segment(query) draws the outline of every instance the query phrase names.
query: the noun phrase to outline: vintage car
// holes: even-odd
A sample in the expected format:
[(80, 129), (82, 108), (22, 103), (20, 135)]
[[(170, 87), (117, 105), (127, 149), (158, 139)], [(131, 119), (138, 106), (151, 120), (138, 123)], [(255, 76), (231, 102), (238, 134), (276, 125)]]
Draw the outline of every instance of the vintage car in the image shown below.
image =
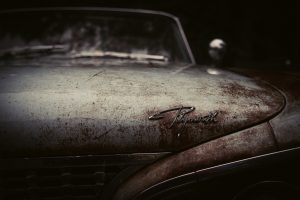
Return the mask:
[(229, 69), (218, 67), (197, 65), (178, 19), (170, 14), (154, 11), (104, 8), (40, 8), (2, 11), (0, 16), (0, 199), (114, 199), (118, 200), (139, 199), (225, 199), (242, 200), (265, 199), (299, 199), (300, 175), (299, 171), (300, 151), (300, 72), (285, 69), (235, 68)]

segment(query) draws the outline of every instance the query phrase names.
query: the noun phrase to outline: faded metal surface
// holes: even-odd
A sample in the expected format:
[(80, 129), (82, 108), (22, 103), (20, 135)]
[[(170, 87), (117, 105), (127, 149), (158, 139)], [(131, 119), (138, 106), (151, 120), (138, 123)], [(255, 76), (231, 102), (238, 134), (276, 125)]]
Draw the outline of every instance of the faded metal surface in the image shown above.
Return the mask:
[[(140, 64), (114, 65), (90, 62), (85, 64), (78, 61), (67, 62), (63, 61), (49, 64), (43, 61), (32, 63), (21, 63), (1, 64), (0, 81), (0, 148), (1, 156), (32, 156), (102, 154), (145, 152), (178, 151), (241, 129), (251, 126), (268, 119), (278, 113), (285, 103), (281, 94), (266, 84), (228, 72), (220, 70), (213, 74), (208, 73), (207, 68), (176, 66), (165, 66)], [(218, 111), (216, 123), (210, 124), (186, 124), (178, 134), (178, 126), (168, 128), (177, 113), (172, 111), (160, 121), (149, 121), (148, 117), (160, 111), (180, 106), (192, 106), (196, 108), (190, 116), (206, 115), (211, 112)]]
[(300, 146), (300, 91), (299, 87), (300, 83), (300, 72), (299, 68), (285, 69), (283, 65), (281, 68), (263, 69), (249, 68), (235, 69), (231, 69), (233, 70), (256, 78), (257, 79), (265, 80), (266, 81), (280, 89), (285, 96), (286, 101), (286, 105), (283, 111), (279, 115), (269, 121), (273, 129), (280, 148), (283, 149)]
[[(168, 179), (149, 188), (140, 193), (136, 199), (142, 200), (147, 199), (162, 199), (166, 197), (176, 197), (176, 199), (196, 199), (192, 197), (200, 196), (204, 199), (232, 199), (232, 192), (237, 190), (237, 188), (244, 188), (243, 185), (246, 182), (253, 184), (253, 177), (256, 177), (260, 183), (264, 177), (268, 180), (285, 180), (285, 176), (289, 181), (293, 181), (292, 185), (298, 185), (300, 176), (298, 172), (300, 165), (300, 163), (294, 162), (300, 157), (300, 147), (290, 149), (278, 151), (227, 163), (203, 169)], [(191, 195), (182, 194), (181, 191), (185, 191), (190, 192)], [(219, 179), (213, 184), (209, 183), (212, 179), (214, 180)], [(214, 193), (217, 187), (218, 189), (218, 193)], [(285, 198), (289, 200), (294, 198)], [(300, 195), (294, 195), (295, 197)]]
[(185, 151), (177, 153), (164, 159), (162, 159), (153, 164), (142, 169), (121, 186), (114, 198), (120, 200), (131, 199), (139, 193), (148, 188), (160, 182), (179, 175), (198, 170), (224, 163), (267, 153), (272, 152), (277, 150), (276, 144), (271, 130), (267, 123), (263, 123), (263, 124), (229, 135), (220, 138), (189, 149)]

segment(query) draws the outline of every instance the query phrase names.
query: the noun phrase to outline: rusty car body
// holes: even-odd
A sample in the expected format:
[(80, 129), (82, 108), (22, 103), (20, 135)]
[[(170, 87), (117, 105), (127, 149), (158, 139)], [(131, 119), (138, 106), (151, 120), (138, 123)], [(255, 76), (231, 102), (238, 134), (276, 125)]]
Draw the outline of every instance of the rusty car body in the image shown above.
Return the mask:
[[(219, 199), (251, 199), (260, 195), (271, 196), (291, 198), (299, 194), (299, 178), (300, 112), (299, 73), (295, 71), (288, 73), (255, 69), (228, 69), (197, 65), (178, 19), (170, 14), (154, 11), (102, 8), (43, 8), (2, 11), (0, 23), (0, 171), (0, 199), (184, 199), (200, 198)], [(119, 32), (109, 32), (116, 17), (125, 27)], [(128, 51), (127, 45), (136, 45)], [(105, 39), (105, 30), (109, 33)], [(114, 31), (119, 30), (115, 25)]]

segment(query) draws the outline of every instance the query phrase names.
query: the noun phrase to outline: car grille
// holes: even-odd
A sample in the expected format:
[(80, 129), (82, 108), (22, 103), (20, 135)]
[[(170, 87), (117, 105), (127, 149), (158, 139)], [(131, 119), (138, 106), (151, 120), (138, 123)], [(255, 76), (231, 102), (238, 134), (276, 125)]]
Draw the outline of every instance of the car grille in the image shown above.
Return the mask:
[[(24, 159), (20, 162), (15, 162), (13, 159), (6, 163), (5, 168), (0, 168), (0, 184), (1, 188), (0, 195), (0, 199), (7, 199), (11, 200), (16, 199), (42, 199), (49, 200), (72, 199), (84, 199), (88, 200), (97, 199), (103, 199), (103, 191), (110, 189), (112, 180), (122, 172), (128, 170), (128, 168), (137, 168), (149, 162), (149, 159), (153, 161), (156, 156), (150, 158), (144, 158), (139, 155), (139, 158), (129, 158), (123, 159), (110, 157), (109, 159), (101, 157), (77, 157), (58, 159), (46, 159), (48, 158), (30, 160)], [(121, 180), (117, 180), (117, 184), (120, 184)]]
[(109, 179), (108, 176), (113, 176), (117, 171), (110, 174), (105, 174), (103, 167), (70, 167), (50, 169), (46, 169), (14, 170), (8, 170), (3, 172), (2, 177), (3, 181), (2, 186), (5, 191), (6, 199), (21, 199), (27, 197), (24, 199), (54, 199), (75, 198), (94, 199), (100, 196), (103, 187)]

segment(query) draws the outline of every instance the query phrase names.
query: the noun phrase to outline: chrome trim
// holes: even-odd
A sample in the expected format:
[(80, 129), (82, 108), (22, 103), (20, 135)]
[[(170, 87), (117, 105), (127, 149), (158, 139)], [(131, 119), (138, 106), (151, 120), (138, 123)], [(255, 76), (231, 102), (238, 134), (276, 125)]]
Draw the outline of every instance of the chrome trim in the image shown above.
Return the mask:
[[(183, 107), (178, 107), (158, 112), (148, 117), (149, 120), (157, 120), (162, 119), (165, 117), (163, 116), (162, 115), (162, 114), (173, 111), (177, 111), (177, 113), (183, 115), (183, 116), (189, 113), (194, 111), (195, 109), (195, 107), (189, 106), (181, 106)], [(181, 113), (182, 110), (186, 110), (187, 108), (187, 111)]]
[[(44, 167), (48, 168), (60, 166), (73, 166), (74, 164), (79, 165), (85, 165), (89, 164), (91, 165), (95, 164), (99, 165), (99, 163), (107, 166), (112, 165), (116, 165), (121, 163), (132, 164), (145, 164), (154, 161), (171, 153), (168, 152), (162, 152), (158, 153), (141, 153), (123, 154), (101, 155), (93, 155), (71, 156), (47, 157), (37, 157), (29, 158), (31, 157), (19, 158), (0, 158), (0, 170), (9, 169), (20, 169), (33, 168), (31, 167), (38, 168), (44, 168)], [(102, 161), (106, 161), (103, 164)]]

